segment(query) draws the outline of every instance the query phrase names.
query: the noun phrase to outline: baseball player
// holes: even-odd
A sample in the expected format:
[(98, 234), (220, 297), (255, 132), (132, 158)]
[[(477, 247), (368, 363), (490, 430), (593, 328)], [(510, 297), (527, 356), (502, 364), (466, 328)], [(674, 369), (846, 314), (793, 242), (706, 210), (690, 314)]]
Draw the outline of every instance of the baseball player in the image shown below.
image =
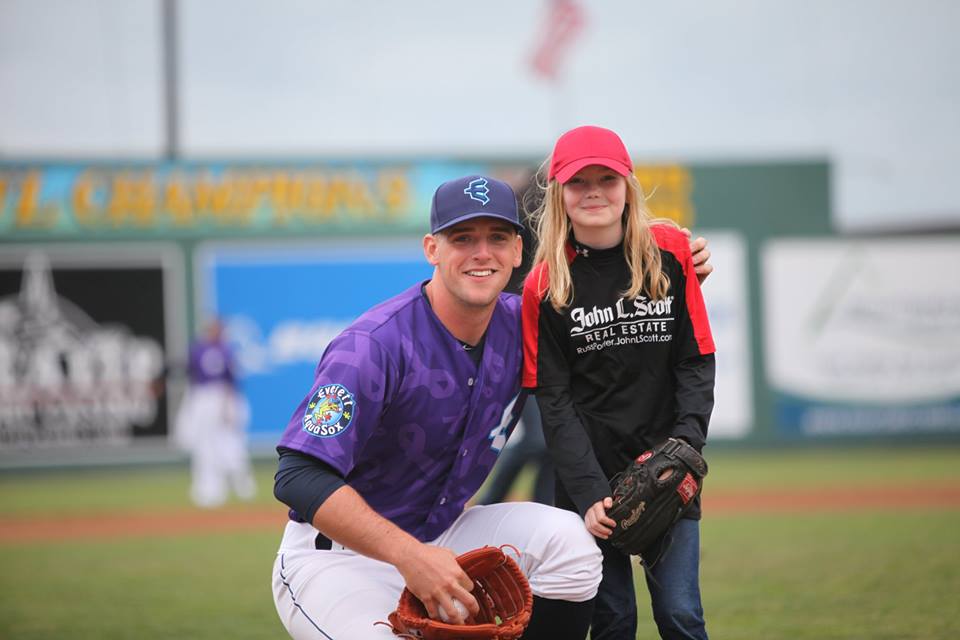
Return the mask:
[[(596, 599), (591, 638), (595, 640), (634, 640), (637, 623), (631, 558), (606, 542), (615, 523), (605, 512), (612, 505), (610, 479), (643, 453), (670, 437), (685, 440), (699, 451), (704, 445), (714, 397), (714, 345), (691, 252), (683, 232), (669, 225), (652, 224), (626, 148), (614, 131), (586, 125), (561, 135), (552, 154), (539, 225), (540, 246), (523, 292), (525, 366), (522, 384), (535, 389), (547, 443), (559, 476), (555, 505), (580, 513), (604, 554), (603, 580)], [(655, 561), (646, 575), (655, 619), (662, 638), (707, 639), (698, 583), (700, 505), (696, 503), (668, 533), (670, 540), (648, 559)]]
[(575, 514), (532, 502), (463, 508), (486, 478), (515, 423), (522, 401), (518, 374), (521, 362), (519, 297), (501, 293), (522, 255), (516, 199), (509, 185), (483, 176), (470, 176), (442, 184), (433, 196), (430, 233), (423, 240), (424, 255), (435, 268), (432, 278), (369, 310), (329, 344), (316, 370), (314, 384), (290, 420), (278, 446), (280, 457), (274, 494), (292, 509), (273, 570), (273, 597), (282, 622), (292, 637), (349, 640), (393, 637), (390, 629), (375, 622), (387, 620), (406, 584), (434, 618), (441, 608), (454, 623), (464, 621), (454, 599), (474, 615), (478, 609), (469, 580), (454, 559), (456, 555), (484, 545), (512, 545), (520, 551), (519, 563), (535, 595), (534, 615), (525, 638), (584, 638), (600, 575), (601, 554)]
[(246, 430), (249, 419), (249, 405), (237, 386), (232, 355), (222, 336), (222, 325), (215, 318), (207, 325), (204, 336), (191, 346), (187, 371), (189, 383), (174, 423), (174, 441), (191, 455), (191, 498), (196, 505), (209, 508), (220, 506), (227, 500), (231, 488), (240, 499), (248, 500), (254, 497), (256, 488), (246, 444)]
[(431, 617), (444, 615), (457, 624), (478, 609), (469, 580), (454, 559), (456, 555), (484, 545), (511, 545), (520, 551), (518, 561), (534, 593), (533, 615), (524, 638), (585, 638), (595, 595), (601, 576), (601, 554), (577, 514), (536, 503), (513, 503), (463, 508), (484, 481), (514, 427), (524, 399), (520, 389), (521, 341), (519, 297), (501, 293), (522, 255), (515, 195), (507, 184), (482, 176), (469, 176), (441, 184), (432, 200), (430, 233), (422, 240), (425, 257), (434, 268), (433, 277), (370, 309), (330, 343), (316, 370), (314, 383), (288, 423), (278, 447), (280, 457), (274, 494), (292, 509), (273, 569), (273, 595), (280, 618), (292, 637), (349, 640), (394, 637), (388, 627), (374, 624), (387, 619), (405, 585), (422, 601)]

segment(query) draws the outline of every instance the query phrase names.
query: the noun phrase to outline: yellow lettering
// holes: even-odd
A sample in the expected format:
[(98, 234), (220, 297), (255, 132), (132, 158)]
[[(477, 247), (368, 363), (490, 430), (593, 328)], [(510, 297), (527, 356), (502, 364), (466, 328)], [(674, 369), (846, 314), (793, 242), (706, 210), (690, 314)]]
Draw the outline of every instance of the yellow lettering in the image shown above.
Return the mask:
[(121, 173), (113, 178), (112, 190), (107, 208), (107, 220), (115, 227), (120, 227), (130, 223), (140, 226), (149, 226), (153, 224), (156, 201), (152, 179), (150, 173), (140, 176), (129, 173)]
[(410, 185), (406, 175), (398, 172), (390, 172), (381, 174), (378, 180), (379, 189), (388, 215), (394, 217), (401, 215), (409, 209), (410, 205)]
[(214, 183), (208, 180), (208, 176), (202, 176), (195, 184), (197, 211), (213, 215), (218, 218), (226, 209), (233, 197), (233, 189), (230, 181), (221, 180), (220, 182)]
[(310, 177), (305, 187), (304, 206), (305, 217), (312, 222), (319, 222), (329, 217), (332, 213), (328, 205), (328, 180), (323, 176), (318, 174)]
[(344, 208), (349, 206), (351, 191), (350, 183), (341, 177), (335, 177), (330, 183), (327, 190), (325, 205), (328, 211), (332, 212), (338, 209)]
[(273, 224), (279, 226), (286, 224), (295, 216), (307, 217), (311, 214), (307, 209), (309, 205), (309, 190), (308, 177), (303, 173), (285, 174), (279, 173), (274, 176), (271, 202), (273, 211)]
[(178, 226), (188, 226), (194, 223), (194, 214), (188, 188), (183, 183), (176, 179), (172, 179), (165, 185), (164, 202), (163, 209), (171, 214), (174, 224)]
[(255, 211), (262, 199), (269, 192), (271, 180), (261, 175), (255, 174), (249, 177), (242, 176), (234, 180), (234, 197), (229, 208), (224, 211), (222, 215), (218, 216), (220, 222), (224, 224), (235, 222), (245, 226), (249, 224)]
[[(19, 200), (15, 208), (15, 227), (52, 228), (56, 226), (60, 208), (57, 203), (44, 204), (39, 201), (42, 184), (42, 173), (38, 171), (29, 171), (21, 184)], [(2, 199), (0, 199), (0, 205), (2, 205)]]
[(238, 212), (237, 221), (244, 225), (248, 225), (253, 219), (257, 211), (268, 201), (273, 184), (273, 180), (270, 176), (263, 174), (257, 174), (254, 178), (252, 184), (251, 198), (247, 206), (241, 208)]
[(155, 182), (152, 173), (148, 173), (135, 183), (135, 199), (133, 211), (135, 223), (139, 226), (146, 227), (154, 226), (157, 203), (157, 194)]
[(273, 221), (274, 225), (281, 226), (288, 223), (295, 214), (302, 214), (305, 203), (305, 177), (301, 174), (290, 174), (278, 171), (273, 177), (270, 192), (270, 197), (268, 201), (274, 214)]
[(279, 172), (274, 175), (270, 192), (270, 201), (274, 214), (274, 224), (281, 225), (285, 224), (290, 216), (290, 205), (288, 199), (287, 185), (289, 181), (288, 176), (283, 173)]
[(91, 226), (95, 224), (103, 213), (102, 208), (95, 207), (94, 200), (95, 192), (99, 185), (95, 183), (93, 178), (87, 174), (83, 174), (78, 178), (73, 187), (71, 200), (74, 213), (78, 223), (84, 226)]
[(349, 205), (350, 209), (356, 214), (368, 217), (374, 217), (378, 212), (378, 208), (374, 204), (374, 200), (369, 186), (366, 181), (361, 178), (357, 177), (350, 191), (351, 195)]
[(287, 201), (290, 209), (296, 211), (302, 211), (304, 206), (305, 194), (305, 177), (301, 174), (295, 174), (289, 182), (287, 190)]
[(114, 227), (121, 226), (124, 222), (131, 205), (132, 199), (132, 181), (124, 174), (120, 174), (113, 177), (107, 208), (107, 219)]
[(16, 227), (22, 227), (37, 226), (36, 215), (38, 211), (38, 201), (41, 183), (41, 177), (39, 172), (31, 170), (23, 181), (21, 185), (19, 202), (16, 208)]
[(219, 223), (228, 218), (230, 213), (231, 208), (236, 206), (236, 202), (241, 196), (242, 185), (232, 178), (226, 177), (221, 179), (220, 188), (230, 197), (219, 204), (222, 205), (211, 210), (214, 220)]

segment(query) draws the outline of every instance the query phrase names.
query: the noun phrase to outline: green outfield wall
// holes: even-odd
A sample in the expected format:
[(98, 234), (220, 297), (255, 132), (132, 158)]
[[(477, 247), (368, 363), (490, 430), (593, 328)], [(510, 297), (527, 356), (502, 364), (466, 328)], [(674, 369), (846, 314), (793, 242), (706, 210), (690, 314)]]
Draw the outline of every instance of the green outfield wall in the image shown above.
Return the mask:
[[(197, 260), (205, 247), (315, 247), (324, 252), (346, 243), (369, 256), (385, 238), (416, 248), (428, 225), (430, 202), (436, 184), (474, 172), (504, 179), (522, 193), (537, 163), (531, 159), (395, 159), (379, 161), (343, 160), (181, 163), (93, 162), (0, 162), (0, 309), (6, 309), (0, 354), (0, 392), (19, 398), (0, 413), (0, 425), (18, 423), (22, 439), (0, 437), (0, 447), (30, 447), (29, 428), (54, 428), (23, 424), (27, 413), (42, 414), (42, 399), (66, 394), (77, 385), (66, 363), (56, 375), (30, 355), (43, 351), (38, 341), (24, 338), (40, 313), (58, 312), (67, 326), (85, 326), (102, 340), (106, 326), (125, 326), (124, 352), (155, 364), (137, 371), (123, 370), (133, 387), (179, 358), (204, 315), (218, 311)], [(946, 273), (944, 263), (959, 245), (957, 237), (887, 239), (882, 243), (838, 236), (832, 228), (830, 166), (825, 160), (638, 164), (636, 174), (646, 190), (653, 214), (673, 219), (709, 238), (716, 269), (704, 289), (718, 350), (717, 404), (710, 432), (716, 440), (771, 442), (830, 437), (886, 437), (920, 433), (951, 435), (960, 432), (960, 371), (949, 362), (960, 362), (956, 340), (936, 341), (960, 327), (960, 292), (954, 283), (936, 278), (919, 289), (897, 279), (884, 255), (912, 255), (928, 273)], [(167, 433), (175, 398), (148, 409), (143, 395), (134, 393), (95, 419), (112, 421), (111, 433), (121, 433), (134, 417), (151, 425), (127, 428), (134, 436), (111, 439), (114, 445)], [(162, 318), (161, 327), (134, 313), (109, 310), (139, 306)], [(50, 424), (76, 407), (61, 399), (48, 411)], [(95, 428), (63, 439), (62, 444), (99, 441)], [(898, 309), (912, 309), (921, 315), (912, 319)]]

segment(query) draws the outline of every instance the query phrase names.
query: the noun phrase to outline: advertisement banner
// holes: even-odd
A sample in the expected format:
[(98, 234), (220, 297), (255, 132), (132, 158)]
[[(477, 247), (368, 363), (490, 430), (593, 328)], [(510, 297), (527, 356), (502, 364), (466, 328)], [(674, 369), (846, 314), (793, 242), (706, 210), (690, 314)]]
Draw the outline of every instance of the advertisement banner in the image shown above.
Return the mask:
[[(309, 232), (327, 234), (423, 233), (427, 228), (433, 192), (442, 182), (468, 174), (484, 174), (510, 183), (519, 194), (528, 186), (539, 162), (435, 161), (421, 159), (406, 161), (344, 161), (233, 163), (88, 163), (26, 164), (0, 163), (0, 239), (159, 237), (189, 238), (294, 236)], [(689, 168), (676, 165), (638, 165), (634, 172), (650, 197), (648, 203), (655, 214), (692, 226), (695, 214), (692, 203), (693, 180)]]
[(176, 247), (146, 244), (123, 247), (111, 246), (20, 245), (5, 248), (0, 258), (0, 450), (83, 445), (118, 445), (166, 436), (168, 408), (161, 380), (167, 366), (167, 353), (181, 353), (185, 347), (185, 325), (172, 310), (184, 305), (182, 256)]
[(716, 347), (716, 370), (715, 403), (708, 430), (709, 438), (742, 438), (749, 435), (754, 421), (752, 382), (750, 326), (750, 311), (748, 289), (746, 241), (740, 233), (709, 230), (702, 233), (710, 239), (711, 261), (716, 268), (703, 285), (703, 294), (712, 333)]
[(906, 432), (960, 432), (960, 281), (955, 275), (956, 258), (960, 253), (960, 238), (921, 238), (850, 240), (819, 239), (770, 241), (763, 250), (763, 284), (766, 369), (775, 397), (778, 428), (790, 434), (817, 435), (887, 434)]
[(528, 169), (523, 165), (506, 165), (493, 169), (488, 163), (448, 162), (359, 162), (162, 164), (158, 163), (0, 165), (0, 237), (108, 237), (151, 236), (207, 237), (221, 235), (288, 235), (309, 230), (349, 232), (423, 231), (427, 226), (432, 194), (439, 183), (465, 174), (486, 172), (505, 180), (515, 180)]

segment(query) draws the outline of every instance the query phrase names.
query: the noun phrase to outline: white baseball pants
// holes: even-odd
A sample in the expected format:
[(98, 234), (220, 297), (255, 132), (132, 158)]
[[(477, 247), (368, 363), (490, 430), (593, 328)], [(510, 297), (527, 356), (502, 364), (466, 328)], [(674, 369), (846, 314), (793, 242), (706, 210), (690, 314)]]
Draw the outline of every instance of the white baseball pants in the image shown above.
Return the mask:
[[(395, 608), (404, 585), (403, 578), (392, 565), (369, 558), (334, 544), (334, 550), (315, 550), (317, 531), (311, 524), (289, 522), (286, 528), (273, 570), (273, 594), (279, 617), (290, 635), (297, 640), (395, 640), (389, 627), (374, 623), (384, 621)], [(433, 544), (451, 549), (457, 555), (482, 546), (514, 545), (521, 553), (518, 563), (529, 581), (534, 594), (545, 598), (582, 602), (595, 596), (601, 579), (602, 555), (577, 514), (536, 503), (513, 502), (468, 508)]]

